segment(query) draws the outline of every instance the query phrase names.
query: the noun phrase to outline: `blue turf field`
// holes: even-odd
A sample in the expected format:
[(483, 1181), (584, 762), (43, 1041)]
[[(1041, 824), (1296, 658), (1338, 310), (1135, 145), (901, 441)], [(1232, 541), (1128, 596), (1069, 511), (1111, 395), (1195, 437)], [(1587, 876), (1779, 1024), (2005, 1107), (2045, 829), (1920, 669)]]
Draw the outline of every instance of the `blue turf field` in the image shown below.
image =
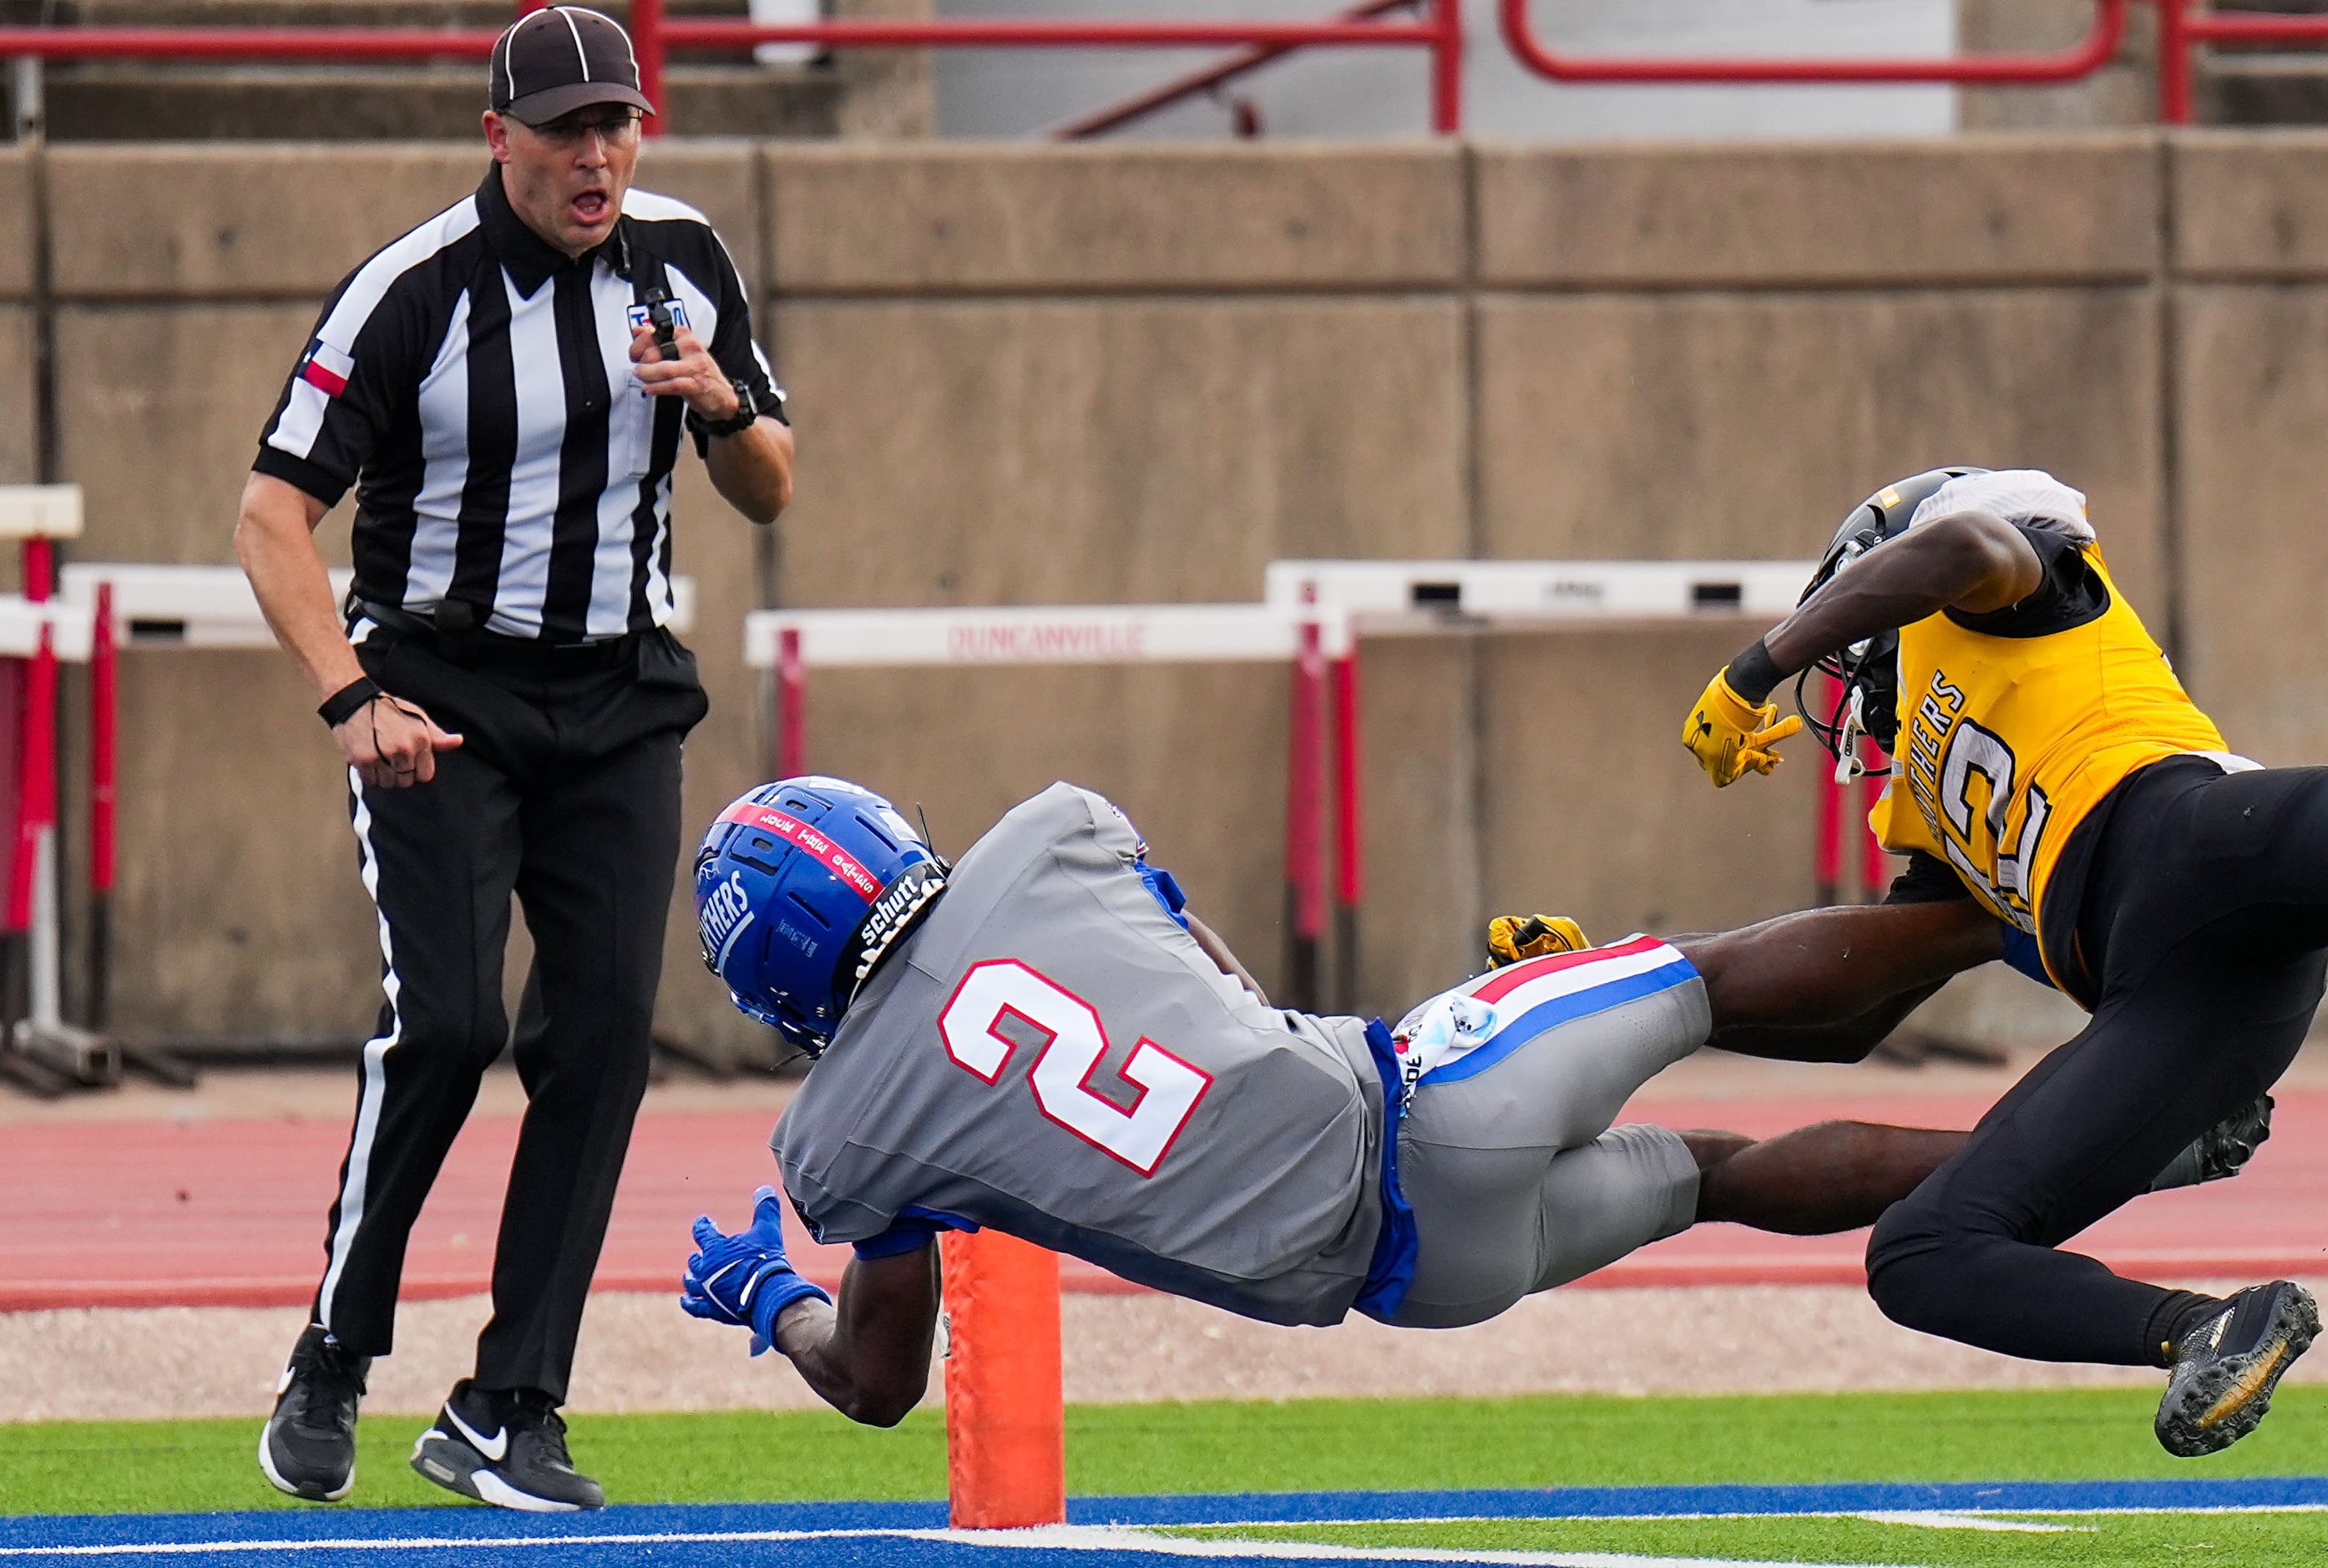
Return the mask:
[(1715, 1516), (2150, 1513), (2155, 1511), (2328, 1511), (2328, 1477), (2226, 1480), (1672, 1487), (1419, 1492), (1347, 1492), (1075, 1498), (1066, 1530), (963, 1535), (948, 1532), (941, 1503), (616, 1507), (596, 1516), (535, 1518), (483, 1509), (350, 1510), (201, 1515), (33, 1516), (0, 1519), (0, 1563), (148, 1563), (223, 1568), (289, 1559), (324, 1568), (402, 1568), (508, 1563), (547, 1568), (629, 1568), (650, 1563), (715, 1568), (756, 1564), (877, 1564), (916, 1568), (1006, 1563), (1014, 1568), (1129, 1568), (1170, 1555), (1226, 1561), (1491, 1562), (1602, 1568), (1696, 1560), (1569, 1552), (1373, 1551), (1278, 1541), (1265, 1545), (1119, 1534), (1107, 1526), (1437, 1519), (1669, 1519)]

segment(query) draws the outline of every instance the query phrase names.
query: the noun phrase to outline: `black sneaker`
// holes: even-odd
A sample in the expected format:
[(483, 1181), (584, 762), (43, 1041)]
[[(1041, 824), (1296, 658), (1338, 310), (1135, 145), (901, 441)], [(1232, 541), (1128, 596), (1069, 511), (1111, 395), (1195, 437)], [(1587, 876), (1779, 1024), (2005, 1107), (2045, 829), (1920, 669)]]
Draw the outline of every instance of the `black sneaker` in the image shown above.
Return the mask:
[(416, 1442), (410, 1464), (422, 1477), (464, 1496), (507, 1508), (535, 1512), (556, 1512), (601, 1508), (605, 1493), (596, 1481), (576, 1471), (567, 1447), (565, 1423), (548, 1396), (531, 1389), (505, 1392), (480, 1390), (467, 1378), (455, 1385), (435, 1422)]
[(337, 1501), (347, 1496), (352, 1485), (355, 1453), (354, 1438), (359, 1404), (365, 1389), (371, 1358), (347, 1352), (319, 1325), (310, 1325), (299, 1338), (281, 1379), (276, 1406), (262, 1432), (258, 1459), (268, 1479), (281, 1492), (311, 1500)]
[(2267, 1413), (2276, 1384), (2319, 1333), (2319, 1317), (2314, 1299), (2298, 1284), (2281, 1281), (2237, 1291), (2224, 1310), (2191, 1330), (2180, 1343), (2154, 1426), (2160, 1442), (2171, 1454), (2192, 1458), (2220, 1451), (2255, 1429)]
[(2227, 1115), (2179, 1154), (2151, 1185), (2153, 1193), (2235, 1177), (2270, 1135), (2270, 1122), (2275, 1102), (2268, 1094)]

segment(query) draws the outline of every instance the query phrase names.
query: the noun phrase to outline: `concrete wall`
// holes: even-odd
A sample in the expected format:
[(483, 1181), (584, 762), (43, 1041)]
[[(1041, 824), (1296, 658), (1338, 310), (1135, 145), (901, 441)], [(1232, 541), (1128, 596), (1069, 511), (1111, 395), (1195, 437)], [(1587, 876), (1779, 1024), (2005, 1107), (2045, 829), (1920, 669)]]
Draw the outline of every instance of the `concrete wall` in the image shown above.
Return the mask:
[[(1805, 556), (1881, 481), (1947, 461), (2051, 466), (2087, 490), (2114, 562), (2239, 747), (2277, 763), (2328, 756), (2328, 704), (2309, 675), (2328, 652), (2308, 587), (2323, 570), (2315, 434), (2328, 408), (2328, 138), (2120, 136), (1924, 144), (1561, 148), (1507, 145), (1084, 148), (701, 145), (654, 149), (643, 181), (704, 205), (753, 277), (800, 427), (800, 501), (769, 541), (721, 508), (691, 461), (682, 473), (679, 563), (706, 591), (699, 648), (715, 709), (689, 747), (690, 824), (762, 775), (767, 744), (734, 628), (746, 606), (1252, 599), (1276, 556)], [(1376, 643), (1363, 659), (1369, 869), (1358, 1000), (1388, 1011), (1464, 972), (1483, 914), (1521, 905), (1572, 910), (1599, 934), (1735, 923), (1810, 898), (1811, 748), (1777, 779), (1709, 793), (1673, 741), (1685, 705), (1742, 634), (1711, 632)], [(89, 489), (89, 559), (223, 560), (250, 446), (324, 292), (356, 258), (474, 183), (474, 152), (433, 145), (342, 154), (276, 147), (80, 147), (49, 155), (63, 466)], [(117, 1015), (140, 1029), (354, 1032), (377, 1006), (376, 947), (349, 849), (333, 752), (278, 655), (136, 653), (128, 660)], [(925, 805), (941, 845), (958, 850), (1010, 803), (1060, 775), (1110, 791), (1266, 980), (1278, 975), (1285, 681), (1253, 668), (831, 673), (816, 679), (808, 728), (812, 761)], [(29, 471), (28, 269), (0, 245), (0, 471)], [(735, 1049), (755, 1043), (696, 965), (686, 920), (675, 911), (664, 1013), (671, 1030)], [(21, 165), (0, 157), (0, 233), (27, 229)]]

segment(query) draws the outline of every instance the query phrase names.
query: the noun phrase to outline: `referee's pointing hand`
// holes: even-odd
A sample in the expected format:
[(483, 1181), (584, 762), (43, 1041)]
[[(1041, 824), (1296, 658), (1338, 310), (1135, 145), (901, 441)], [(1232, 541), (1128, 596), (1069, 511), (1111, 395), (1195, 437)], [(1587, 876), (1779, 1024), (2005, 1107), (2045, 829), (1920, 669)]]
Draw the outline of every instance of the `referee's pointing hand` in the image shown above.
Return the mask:
[(366, 785), (382, 788), (401, 788), (429, 782), (436, 775), (435, 753), (460, 747), (463, 737), (442, 730), (420, 707), (382, 693), (332, 729), (345, 756)]
[(732, 418), (742, 406), (739, 394), (691, 329), (682, 324), (676, 328), (673, 340), (680, 355), (676, 360), (662, 359), (652, 330), (644, 324), (634, 329), (629, 355), (638, 368), (634, 372), (643, 392), (652, 396), (681, 397), (700, 418), (716, 422)]

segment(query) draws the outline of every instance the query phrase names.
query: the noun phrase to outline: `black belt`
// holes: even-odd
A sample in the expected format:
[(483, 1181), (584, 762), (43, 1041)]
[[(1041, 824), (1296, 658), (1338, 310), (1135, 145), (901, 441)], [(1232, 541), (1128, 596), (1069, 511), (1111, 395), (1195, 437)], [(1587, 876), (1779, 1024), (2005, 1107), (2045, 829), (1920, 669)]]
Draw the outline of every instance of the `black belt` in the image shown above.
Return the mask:
[[(493, 633), (474, 624), (474, 607), (452, 600), (459, 613), (448, 615), (442, 607), (434, 620), (350, 595), (348, 605), (350, 617), (368, 619), (396, 638), (427, 643), (440, 658), (462, 667), (497, 667), (559, 673), (585, 673), (622, 668), (634, 657), (640, 634), (634, 632), (603, 640), (561, 643)], [(449, 620), (472, 624), (449, 627), (442, 623)]]

